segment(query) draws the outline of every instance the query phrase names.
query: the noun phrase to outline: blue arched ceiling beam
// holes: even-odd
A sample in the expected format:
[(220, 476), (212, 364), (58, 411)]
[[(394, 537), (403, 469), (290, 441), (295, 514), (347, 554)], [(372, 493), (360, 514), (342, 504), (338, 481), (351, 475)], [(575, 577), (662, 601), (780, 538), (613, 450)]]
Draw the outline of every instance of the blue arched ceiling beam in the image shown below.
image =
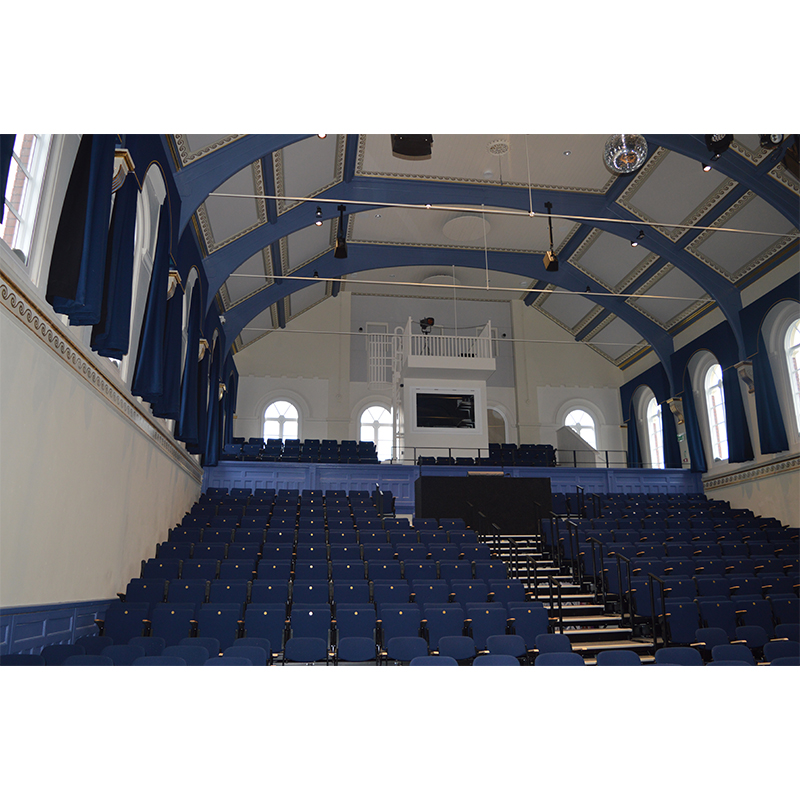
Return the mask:
[[(459, 266), (485, 269), (485, 256), (483, 250), (462, 250), (451, 248), (381, 245), (348, 243), (348, 260), (335, 259), (330, 250), (295, 272), (295, 276), (311, 276), (317, 271), (321, 280), (355, 274), (362, 271), (392, 267), (396, 268), (423, 263), (433, 265), (451, 266), (456, 261)], [(540, 258), (532, 254), (489, 251), (490, 269), (519, 275), (531, 279), (546, 280), (570, 291), (585, 292), (586, 276), (574, 270), (564, 270), (557, 273), (547, 273)], [(269, 286), (226, 312), (226, 333), (229, 341), (233, 341), (253, 318), (266, 308), (309, 283), (291, 280)], [(664, 364), (668, 366), (673, 347), (672, 338), (660, 327), (620, 298), (608, 296), (594, 299), (632, 326), (650, 345)]]
[[(730, 148), (713, 163), (713, 169), (730, 178), (752, 191), (777, 210), (793, 224), (797, 225), (799, 203), (798, 196), (778, 181), (770, 177), (768, 173), (781, 162), (790, 143), (791, 137), (787, 136), (784, 142), (758, 164), (753, 164)], [(644, 134), (649, 146), (661, 146), (702, 163), (710, 163), (711, 154), (706, 146), (703, 135), (666, 135)]]
[(236, 140), (181, 168), (175, 170), (173, 175), (181, 200), (181, 210), (179, 226), (179, 235), (188, 223), (191, 217), (210, 194), (231, 177), (254, 162), (277, 150), (309, 137), (309, 134), (297, 135), (262, 135), (252, 134)]

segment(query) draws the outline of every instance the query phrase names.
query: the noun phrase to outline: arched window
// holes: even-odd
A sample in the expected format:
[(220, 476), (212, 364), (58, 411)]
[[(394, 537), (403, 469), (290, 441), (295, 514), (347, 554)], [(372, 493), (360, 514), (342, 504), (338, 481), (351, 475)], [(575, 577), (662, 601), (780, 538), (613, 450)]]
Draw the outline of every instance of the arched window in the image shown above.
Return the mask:
[(722, 370), (719, 364), (714, 364), (707, 370), (704, 381), (704, 387), (713, 460), (726, 460), (728, 456), (727, 431), (725, 414), (724, 395), (722, 381)]
[(595, 423), (592, 417), (585, 411), (581, 409), (575, 409), (569, 413), (565, 419), (564, 425), (571, 428), (593, 448), (597, 449)]
[(264, 418), (264, 439), (299, 439), (299, 411), (290, 401), (280, 400), (270, 404), (265, 411)]
[(663, 433), (661, 411), (661, 407), (653, 396), (648, 404), (646, 410), (646, 414), (648, 437), (652, 468), (664, 468), (663, 437)]
[(784, 342), (784, 349), (787, 363), (797, 430), (800, 432), (800, 317), (788, 327)]
[(381, 406), (370, 406), (360, 416), (359, 437), (360, 441), (370, 441), (375, 443), (379, 461), (385, 461), (392, 458), (392, 446), (393, 432), (392, 415), (389, 409)]

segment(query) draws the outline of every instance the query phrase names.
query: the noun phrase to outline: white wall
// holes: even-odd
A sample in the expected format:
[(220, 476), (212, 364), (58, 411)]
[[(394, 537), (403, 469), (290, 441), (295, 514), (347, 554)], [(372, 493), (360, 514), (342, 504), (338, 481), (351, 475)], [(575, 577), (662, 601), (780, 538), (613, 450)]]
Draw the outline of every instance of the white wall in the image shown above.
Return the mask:
[[(87, 366), (59, 354), (23, 318), (4, 304), (0, 309), (0, 525), (0, 607), (76, 602), (110, 598), (125, 590), (128, 580), (139, 575), (141, 560), (155, 555), (155, 547), (200, 494), (200, 470), (188, 455), (180, 453), (161, 423), (126, 414), (122, 384), (105, 377), (90, 354), (81, 354)], [(58, 336), (66, 331), (55, 322), (44, 325)], [(111, 400), (123, 398), (122, 407)]]

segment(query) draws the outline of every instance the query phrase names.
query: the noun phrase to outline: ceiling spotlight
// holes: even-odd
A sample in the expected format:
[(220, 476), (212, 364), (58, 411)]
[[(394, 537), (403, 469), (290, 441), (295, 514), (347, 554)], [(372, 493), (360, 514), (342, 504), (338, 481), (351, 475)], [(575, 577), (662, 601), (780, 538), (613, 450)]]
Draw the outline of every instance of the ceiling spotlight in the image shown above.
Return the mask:
[(431, 159), (433, 138), (431, 134), (422, 135), (410, 135), (390, 134), (392, 153), (395, 157), (413, 160)]
[(704, 172), (708, 172), (712, 170), (712, 168), (710, 164), (702, 163), (702, 169)]
[(760, 147), (767, 149), (775, 148), (782, 143), (784, 136), (781, 134), (773, 134), (769, 135), (760, 135)]
[(729, 147), (733, 140), (733, 135), (713, 134), (715, 135), (705, 135), (705, 143), (709, 151), (713, 154), (710, 160), (714, 163)]
[(323, 224), (322, 217), (322, 212), (321, 207), (317, 207), (315, 215), (316, 217), (315, 225), (320, 226)]
[(554, 251), (552, 229), (552, 218), (551, 214), (552, 210), (552, 203), (546, 201), (545, 206), (548, 211), (548, 217), (550, 240), (550, 249), (545, 253), (543, 261), (544, 261), (545, 270), (554, 272), (558, 270), (558, 259)]
[(318, 138), (322, 139), (326, 138), (327, 134), (317, 134)]
[(346, 234), (343, 214), (346, 208), (346, 205), (338, 205), (339, 215), (340, 213), (337, 229), (336, 240), (334, 254), (334, 258), (341, 259), (347, 259), (347, 253)]
[(628, 174), (641, 167), (647, 157), (647, 142), (641, 134), (617, 134), (610, 137), (606, 142), (604, 150), (604, 162), (611, 171), (620, 174)]
[(640, 241), (644, 239), (644, 234), (642, 230), (639, 230), (637, 237), (635, 239), (631, 241), (631, 246), (636, 248), (639, 244), (639, 240)]
[(431, 329), (434, 324), (434, 318), (430, 317), (420, 319), (419, 323), (422, 333), (428, 335)]

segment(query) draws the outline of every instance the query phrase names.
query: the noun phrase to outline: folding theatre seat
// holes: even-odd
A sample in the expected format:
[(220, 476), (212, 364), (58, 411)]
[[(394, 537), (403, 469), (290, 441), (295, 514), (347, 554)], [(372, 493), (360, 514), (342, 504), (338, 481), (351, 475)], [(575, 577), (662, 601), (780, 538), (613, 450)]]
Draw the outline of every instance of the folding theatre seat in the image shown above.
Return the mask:
[(144, 621), (149, 615), (151, 604), (147, 602), (142, 603), (132, 602), (112, 602), (105, 612), (102, 620), (95, 620), (101, 635), (109, 637), (116, 643), (126, 643), (133, 637), (142, 635), (145, 625)]
[(299, 608), (293, 607), (290, 614), (289, 623), (289, 637), (322, 639), (328, 648), (334, 640), (332, 617), (330, 607), (325, 605)]
[(509, 656), (525, 663), (529, 663), (529, 650), (533, 649), (528, 647), (523, 637), (515, 634), (507, 634), (503, 635), (495, 635), (487, 637), (486, 647), (490, 655), (498, 655)]
[(289, 581), (292, 575), (292, 560), (282, 561), (271, 561), (262, 559), (257, 563), (256, 574), (256, 579), (260, 580), (277, 581)]
[(498, 603), (496, 608), (491, 604), (480, 606), (475, 606), (468, 604), (466, 610), (469, 635), (473, 638), (479, 650), (485, 649), (488, 636), (506, 634), (508, 630), (508, 614), (503, 606)]
[(354, 605), (343, 608), (337, 608), (335, 619), (335, 629), (338, 642), (345, 638), (369, 638), (375, 644), (377, 640), (377, 617), (374, 607), (368, 604)]
[(689, 647), (678, 646), (674, 647), (661, 647), (655, 653), (655, 665), (702, 666), (703, 662), (701, 655), (696, 649)]
[(450, 581), (459, 579), (470, 580), (474, 578), (473, 563), (462, 560), (456, 561), (438, 561), (439, 578)]
[(182, 561), (178, 559), (167, 559), (163, 560), (154, 558), (142, 562), (141, 574), (140, 577), (144, 579), (155, 580), (166, 580), (180, 578), (181, 572)]
[(44, 660), (46, 666), (60, 665), (64, 665), (64, 662), (71, 656), (85, 655), (84, 647), (76, 644), (57, 644), (46, 646), (42, 648), (41, 655)]
[(428, 560), (420, 561), (415, 561), (405, 560), (401, 562), (402, 566), (402, 573), (404, 578), (409, 581), (420, 580), (438, 580), (438, 571), (437, 562)]
[[(450, 604), (426, 606), (424, 610), (424, 618), (422, 622), (427, 636), (430, 650), (439, 650), (439, 642), (442, 637), (460, 637), (465, 635), (465, 628), (466, 612), (457, 604)], [(475, 656), (473, 651), (470, 657)]]
[(115, 666), (131, 666), (135, 660), (146, 655), (145, 649), (137, 645), (125, 644), (116, 644), (105, 647), (101, 654), (111, 659)]
[(478, 655), (472, 662), (472, 666), (521, 666), (520, 660), (510, 655), (497, 654)]
[(389, 607), (378, 610), (378, 628), (381, 646), (386, 649), (392, 639), (400, 637), (420, 637), (425, 646), (427, 654), (427, 643), (421, 632), (421, 614), (419, 608), (409, 603), (407, 607)]
[(264, 604), (250, 603), (245, 611), (244, 622), (244, 633), (243, 640), (264, 639), (270, 642), (272, 651), (271, 655), (282, 653), (288, 622), (285, 609), (276, 609)]
[(195, 614), (193, 604), (165, 603), (159, 603), (153, 609), (150, 616), (150, 623), (149, 628), (151, 636), (163, 638), (167, 646), (177, 644), (183, 638), (190, 636), (193, 631)]
[(734, 603), (730, 600), (709, 600), (700, 598), (697, 602), (702, 622), (705, 627), (715, 627), (722, 628), (731, 641), (735, 638), (736, 624), (736, 608)]
[(641, 658), (638, 653), (630, 650), (605, 650), (597, 653), (596, 662), (596, 666), (624, 666), (635, 665), (642, 666)]
[(795, 657), (800, 657), (800, 643), (794, 641), (784, 640), (768, 641), (763, 647), (763, 654), (765, 661), (771, 662), (778, 658)]
[(161, 654), (166, 646), (166, 642), (163, 638), (156, 636), (137, 636), (129, 640), (128, 644), (143, 649), (145, 656), (157, 656)]
[(579, 653), (571, 652), (553, 652), (551, 653), (543, 653), (538, 656), (533, 664), (536, 666), (585, 666), (586, 662)]
[(232, 644), (235, 639), (239, 638), (242, 626), (241, 615), (241, 609), (235, 604), (206, 604), (201, 606), (197, 614), (197, 637), (209, 637), (219, 640), (220, 649), (224, 649)]
[(341, 637), (338, 642), (334, 654), (334, 664), (344, 663), (377, 664), (378, 652), (377, 646), (373, 638), (365, 637)]
[(191, 558), (192, 547), (192, 543), (188, 542), (172, 541), (159, 544), (157, 548), (157, 558), (167, 560), (184, 560)]
[(194, 645), (183, 645), (179, 644), (165, 647), (161, 657), (176, 657), (182, 659), (189, 666), (203, 666), (209, 658), (208, 652), (205, 647)]
[(184, 659), (177, 656), (163, 655), (150, 655), (135, 659), (133, 666), (185, 666), (188, 664)]
[[(386, 663), (390, 661), (401, 664), (411, 664), (416, 660), (428, 657), (428, 647), (425, 639), (418, 636), (396, 636), (391, 638), (380, 652), (379, 659)], [(458, 663), (452, 660), (454, 665)]]
[(712, 664), (720, 662), (740, 662), (747, 665), (755, 666), (756, 664), (753, 654), (748, 647), (743, 644), (723, 644), (712, 647)]
[(295, 580), (291, 585), (291, 590), (290, 601), (293, 606), (296, 604), (305, 605), (329, 605), (330, 601), (330, 584), (326, 578), (322, 580), (304, 581)]
[(452, 593), (448, 583), (445, 580), (431, 580), (433, 581), (415, 580), (411, 580), (411, 588), (415, 601), (422, 606), (438, 604), (446, 604), (450, 602), (450, 598)]
[(217, 580), (236, 581), (242, 580), (246, 581), (251, 580), (256, 576), (256, 569), (257, 561), (254, 557), (246, 560), (237, 560), (227, 559), (220, 562)]
[(467, 604), (480, 603), (485, 603), (489, 602), (488, 596), (489, 592), (488, 585), (484, 580), (478, 580), (456, 579), (448, 582), (453, 596), (452, 601), (460, 604), (466, 609)]
[(366, 570), (364, 562), (360, 560), (355, 560), (351, 561), (330, 561), (330, 576), (332, 581), (343, 581), (348, 582), (361, 581), (366, 579)]
[(544, 607), (526, 607), (517, 606), (508, 611), (508, 621), (509, 629), (513, 634), (522, 638), (528, 651), (532, 651), (536, 646), (536, 640), (539, 635), (550, 633), (550, 626), (548, 612)]
[(219, 655), (221, 651), (221, 646), (219, 640), (213, 637), (186, 637), (178, 643), (182, 646), (189, 645), (197, 647), (202, 647), (206, 652), (206, 658), (214, 657)]
[(0, 666), (45, 666), (45, 659), (39, 654), (32, 654), (18, 653), (16, 654), (0, 654)]
[(695, 641), (695, 632), (700, 626), (700, 619), (697, 602), (690, 600), (667, 600), (665, 604), (666, 610), (666, 621), (669, 639), (670, 643), (678, 645), (688, 645)]
[(474, 640), (471, 636), (463, 635), (447, 635), (439, 638), (438, 643), (438, 656), (452, 658), (459, 664), (464, 665), (471, 664), (478, 653), (478, 649)]
[(223, 666), (228, 665), (242, 665), (232, 663), (232, 659), (246, 659), (253, 666), (265, 666), (271, 662), (271, 655), (263, 647), (243, 645), (241, 646), (229, 646), (223, 653), (222, 657), (217, 659), (217, 665)]
[(367, 575), (370, 581), (383, 580), (391, 580), (396, 581), (403, 580), (402, 571), (402, 564), (398, 561), (376, 561), (372, 560), (368, 561), (365, 557), (365, 562), (367, 569)]

